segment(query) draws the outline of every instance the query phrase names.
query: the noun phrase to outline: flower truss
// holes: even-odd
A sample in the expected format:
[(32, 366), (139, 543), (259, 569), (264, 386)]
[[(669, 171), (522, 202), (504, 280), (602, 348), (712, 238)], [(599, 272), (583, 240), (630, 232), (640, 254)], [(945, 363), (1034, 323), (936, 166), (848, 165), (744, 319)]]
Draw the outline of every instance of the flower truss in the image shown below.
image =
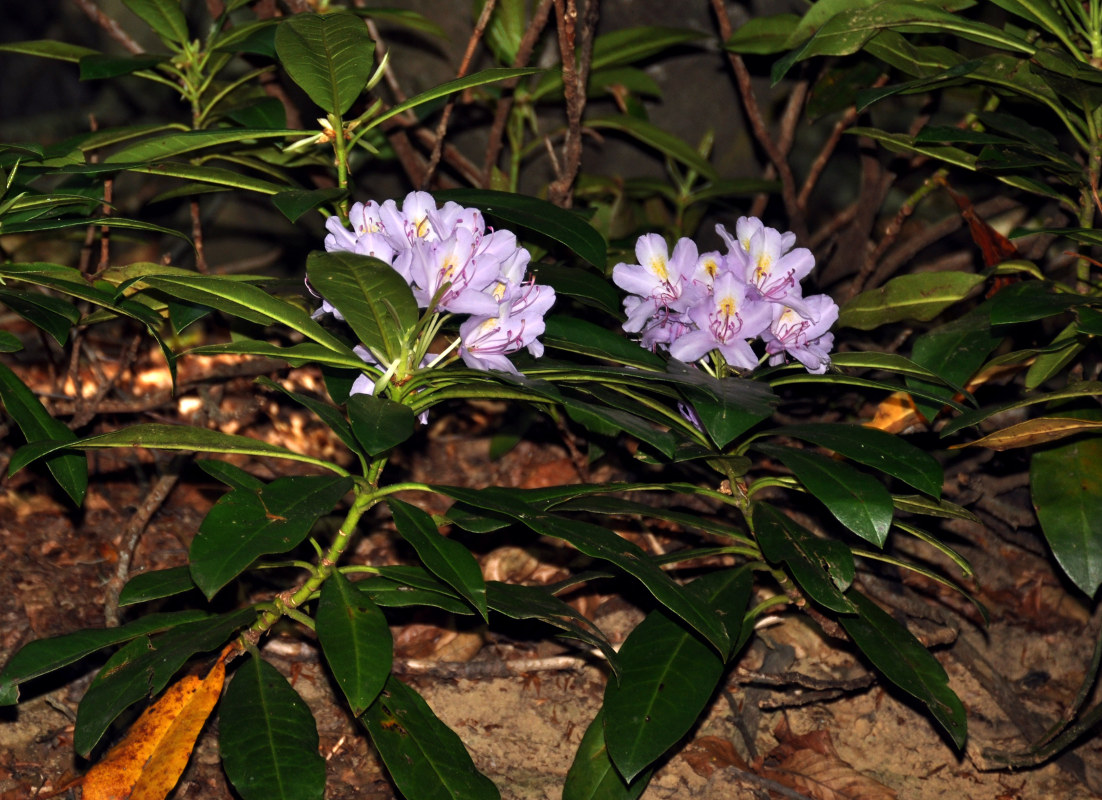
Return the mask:
[(749, 216), (738, 219), (734, 238), (721, 224), (716, 229), (727, 245), (727, 252), (700, 253), (692, 239), (680, 238), (670, 255), (666, 241), (658, 234), (643, 235), (636, 244), (637, 264), (618, 263), (613, 270), (613, 282), (630, 294), (623, 300), (627, 318), (623, 330), (640, 334), (640, 343), (649, 350), (666, 349), (672, 357), (688, 363), (701, 361), (707, 355), (713, 362), (717, 353), (728, 365), (745, 370), (755, 369), (760, 360), (751, 343), (762, 340), (771, 365), (783, 363), (788, 356), (798, 360), (810, 373), (823, 374), (829, 366), (833, 335), (829, 330), (838, 317), (839, 309), (827, 294), (803, 298), (800, 281), (813, 269), (815, 259), (807, 248), (794, 248), (795, 234), (780, 232)]
[[(371, 256), (389, 264), (407, 281), (419, 306), (437, 314), (468, 314), (459, 328), (458, 354), (469, 368), (518, 373), (506, 356), (525, 348), (538, 358), (544, 350), (537, 338), (544, 332), (544, 316), (556, 299), (552, 288), (525, 279), (530, 253), (517, 245), (516, 235), (506, 230), (487, 230), (481, 211), (448, 201), (439, 209), (429, 192), (412, 192), (405, 197), (400, 209), (395, 201), (356, 203), (351, 207), (347, 228), (338, 216), (328, 218), (325, 249)], [(366, 374), (356, 381), (353, 393), (374, 393), (374, 382)], [(325, 298), (315, 316), (325, 313), (341, 314)], [(368, 349), (357, 346), (356, 351), (369, 364), (378, 364)], [(425, 354), (418, 366), (427, 367), (444, 357)]]

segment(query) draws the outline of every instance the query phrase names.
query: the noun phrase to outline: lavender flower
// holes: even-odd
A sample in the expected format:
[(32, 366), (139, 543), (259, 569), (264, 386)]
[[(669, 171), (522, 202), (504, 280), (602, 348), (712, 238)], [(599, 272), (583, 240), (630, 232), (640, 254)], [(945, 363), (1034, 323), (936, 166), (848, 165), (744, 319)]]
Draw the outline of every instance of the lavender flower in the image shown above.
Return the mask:
[(460, 326), (461, 347), (460, 355), (466, 365), (474, 369), (493, 370), (516, 373), (516, 368), (504, 356), (526, 347), (532, 356), (539, 357), (543, 355), (543, 345), (537, 339), (545, 330), (544, 316), (555, 301), (555, 293), (550, 287), (530, 283), (523, 292), (511, 300), (501, 303), (495, 316), (472, 317)]
[(802, 363), (811, 374), (824, 374), (830, 363), (829, 353), (833, 345), (834, 334), (827, 332), (838, 319), (839, 308), (828, 295), (820, 294), (804, 299), (803, 304), (809, 316), (805, 317), (792, 307), (774, 304), (772, 324), (762, 335), (772, 365), (783, 363), (785, 353)]

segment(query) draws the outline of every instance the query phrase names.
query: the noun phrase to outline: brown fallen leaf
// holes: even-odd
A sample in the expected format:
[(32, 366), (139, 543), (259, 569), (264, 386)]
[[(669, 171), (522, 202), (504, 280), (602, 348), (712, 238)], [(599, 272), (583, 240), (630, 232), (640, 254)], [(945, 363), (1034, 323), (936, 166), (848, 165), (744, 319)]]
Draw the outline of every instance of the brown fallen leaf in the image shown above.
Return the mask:
[(158, 701), (144, 711), (122, 741), (108, 752), (83, 778), (83, 800), (163, 800), (177, 783), (187, 763), (199, 733), (220, 697), (225, 675), (225, 660), (221, 657), (202, 680), (197, 676), (186, 676), (171, 686)]
[(915, 402), (909, 393), (903, 391), (899, 391), (890, 395), (877, 405), (873, 419), (863, 425), (867, 427), (876, 428), (892, 434), (899, 433), (912, 426), (926, 423), (925, 419), (917, 409)]
[(745, 772), (751, 771), (750, 767), (740, 756), (729, 739), (713, 736), (702, 736), (694, 740), (682, 751), (681, 755), (695, 773), (702, 777), (709, 777), (718, 769), (724, 769), (728, 767), (735, 767)]
[(984, 447), (999, 451), (1008, 449), (1031, 446), (1102, 428), (1102, 422), (1095, 420), (1058, 417), (1040, 417), (1011, 425), (974, 441), (953, 445), (949, 449), (957, 449), (965, 447)]

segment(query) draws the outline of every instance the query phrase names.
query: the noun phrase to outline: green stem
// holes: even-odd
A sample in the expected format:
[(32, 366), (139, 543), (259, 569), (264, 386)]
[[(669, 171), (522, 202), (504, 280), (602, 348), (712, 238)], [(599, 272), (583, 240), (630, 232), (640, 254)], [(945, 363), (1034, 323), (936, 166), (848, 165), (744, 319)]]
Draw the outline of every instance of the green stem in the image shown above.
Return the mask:
[[(344, 123), (340, 114), (334, 113), (328, 115), (328, 121), (332, 128), (334, 137), (333, 144), (338, 186), (343, 189), (348, 190), (348, 143), (345, 137)], [(340, 201), (341, 218), (347, 220), (349, 207), (348, 198), (346, 197)]]

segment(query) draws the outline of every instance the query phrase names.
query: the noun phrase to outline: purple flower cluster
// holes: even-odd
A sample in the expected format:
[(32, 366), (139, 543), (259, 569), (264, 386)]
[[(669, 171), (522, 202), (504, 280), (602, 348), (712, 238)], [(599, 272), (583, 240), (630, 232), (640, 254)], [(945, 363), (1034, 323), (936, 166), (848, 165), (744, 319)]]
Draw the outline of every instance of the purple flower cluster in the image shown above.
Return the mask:
[[(440, 313), (467, 314), (471, 316), (461, 324), (459, 354), (468, 368), (518, 372), (505, 356), (525, 348), (536, 358), (543, 354), (543, 346), (537, 339), (544, 331), (544, 316), (555, 300), (554, 290), (524, 278), (531, 254), (517, 245), (516, 235), (506, 230), (487, 230), (481, 211), (447, 202), (439, 209), (431, 195), (425, 192), (407, 194), (400, 209), (394, 200), (353, 204), (349, 216), (350, 231), (337, 216), (327, 219), (326, 251), (345, 251), (371, 256), (390, 264), (408, 283), (419, 306)], [(340, 313), (324, 298), (319, 313)], [(366, 377), (356, 387), (361, 391), (373, 391), (373, 384)], [(358, 348), (366, 362), (376, 361), (365, 348)], [(427, 356), (421, 367), (432, 361)]]
[(666, 241), (658, 234), (643, 235), (636, 244), (637, 264), (618, 263), (613, 270), (613, 282), (630, 294), (623, 301), (628, 320), (622, 326), (627, 333), (639, 333), (641, 344), (649, 349), (665, 348), (672, 357), (690, 364), (717, 350), (728, 364), (747, 371), (756, 367), (760, 360), (750, 343), (761, 338), (771, 365), (780, 364), (790, 355), (816, 375), (826, 372), (834, 335), (828, 331), (838, 318), (839, 308), (826, 294), (803, 297), (800, 282), (814, 267), (814, 256), (805, 248), (793, 248), (796, 236), (767, 227), (756, 217), (740, 217), (733, 238), (722, 224), (715, 228), (727, 245), (727, 252), (700, 253), (691, 239), (680, 238), (670, 255)]

